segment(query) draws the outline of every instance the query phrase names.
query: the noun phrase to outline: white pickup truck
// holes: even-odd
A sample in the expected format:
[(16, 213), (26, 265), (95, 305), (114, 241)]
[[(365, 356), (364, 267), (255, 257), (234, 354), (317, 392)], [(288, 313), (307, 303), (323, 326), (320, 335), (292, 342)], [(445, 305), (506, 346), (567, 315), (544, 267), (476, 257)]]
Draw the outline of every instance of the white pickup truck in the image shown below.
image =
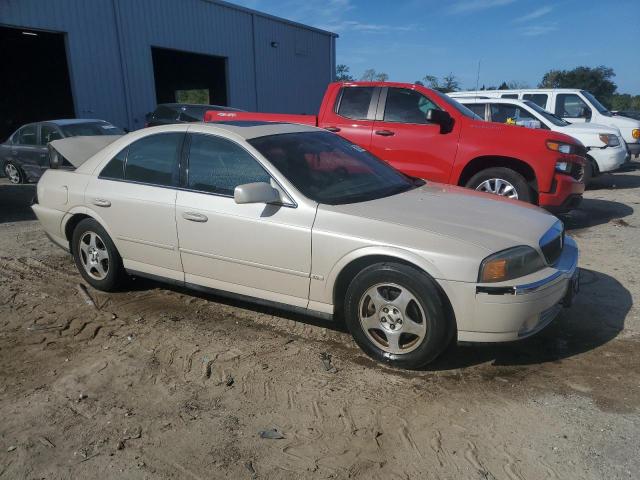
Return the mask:
[(602, 172), (614, 171), (630, 159), (625, 144), (618, 129), (601, 125), (591, 124), (572, 124), (545, 110), (530, 100), (518, 100), (491, 98), (486, 99), (474, 98), (461, 98), (457, 100), (482, 118), (488, 121), (517, 125), (525, 127), (546, 129), (570, 135), (580, 141), (588, 150), (587, 157), (590, 169), (586, 177), (595, 176)]
[(613, 114), (605, 107), (588, 91), (577, 89), (521, 89), (517, 90), (485, 90), (458, 92), (447, 94), (458, 100), (465, 98), (496, 98), (529, 100), (546, 110), (553, 113), (571, 123), (583, 123), (588, 122), (613, 127), (619, 129), (631, 155), (640, 155), (640, 120), (630, 118)]

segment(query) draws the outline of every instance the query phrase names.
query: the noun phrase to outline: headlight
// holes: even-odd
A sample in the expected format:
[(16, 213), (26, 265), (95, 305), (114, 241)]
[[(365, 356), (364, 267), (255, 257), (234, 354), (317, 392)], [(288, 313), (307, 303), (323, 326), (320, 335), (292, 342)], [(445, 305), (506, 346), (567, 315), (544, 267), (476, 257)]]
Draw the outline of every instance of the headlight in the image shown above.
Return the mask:
[(577, 146), (572, 144), (554, 141), (549, 139), (546, 143), (548, 149), (565, 154), (575, 154), (578, 150)]
[(615, 147), (620, 145), (619, 139), (616, 135), (606, 134), (599, 134), (599, 136), (600, 140), (608, 146), (611, 147)]
[(632, 132), (632, 137), (635, 139), (640, 139), (640, 129), (633, 129)]
[(530, 246), (517, 246), (492, 255), (484, 259), (481, 264), (480, 268), (478, 281), (481, 283), (492, 283), (505, 281), (531, 274), (545, 267), (544, 261), (538, 252)]

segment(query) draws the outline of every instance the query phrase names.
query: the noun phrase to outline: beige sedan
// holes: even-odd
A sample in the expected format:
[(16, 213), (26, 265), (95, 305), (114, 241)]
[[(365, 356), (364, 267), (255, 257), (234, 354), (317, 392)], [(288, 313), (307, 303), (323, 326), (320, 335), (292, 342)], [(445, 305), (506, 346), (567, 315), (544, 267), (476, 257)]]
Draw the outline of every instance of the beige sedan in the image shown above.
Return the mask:
[(557, 218), (538, 208), (486, 194), (409, 178), (359, 147), (329, 132), (311, 127), (288, 124), (232, 123), (173, 125), (141, 130), (91, 148), (91, 138), (54, 141), (53, 164), (63, 157), (78, 168), (74, 170), (48, 169), (38, 184), (34, 210), (51, 240), (71, 252), (83, 278), (98, 290), (120, 289), (127, 274), (157, 279), (202, 290), (234, 296), (345, 321), (357, 344), (373, 358), (406, 368), (417, 368), (435, 359), (451, 341), (498, 342), (524, 338), (544, 328), (571, 299), (577, 287), (577, 249)]

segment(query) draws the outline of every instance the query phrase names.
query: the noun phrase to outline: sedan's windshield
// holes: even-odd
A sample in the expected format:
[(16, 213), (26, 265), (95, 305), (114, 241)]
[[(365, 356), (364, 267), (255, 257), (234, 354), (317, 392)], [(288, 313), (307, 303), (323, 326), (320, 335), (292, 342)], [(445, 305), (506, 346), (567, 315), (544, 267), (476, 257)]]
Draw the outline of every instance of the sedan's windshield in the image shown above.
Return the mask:
[(360, 147), (338, 136), (328, 132), (299, 132), (295, 133), (273, 135), (252, 139), (248, 142), (274, 165), (302, 194), (317, 202), (334, 205), (366, 201), (397, 194), (415, 188), (425, 182), (406, 176)]
[(522, 102), (530, 108), (542, 116), (548, 121), (554, 124), (554, 125), (562, 127), (570, 125), (570, 123), (557, 116), (552, 113), (545, 110), (533, 101), (526, 100)]
[(85, 122), (81, 123), (76, 123), (59, 126), (63, 132), (65, 137), (86, 136), (113, 135), (123, 135), (125, 132), (121, 129), (107, 122)]
[(612, 116), (612, 113), (597, 100), (590, 92), (586, 91), (581, 91), (581, 92), (592, 104), (598, 111), (600, 113), (603, 115), (608, 116)]

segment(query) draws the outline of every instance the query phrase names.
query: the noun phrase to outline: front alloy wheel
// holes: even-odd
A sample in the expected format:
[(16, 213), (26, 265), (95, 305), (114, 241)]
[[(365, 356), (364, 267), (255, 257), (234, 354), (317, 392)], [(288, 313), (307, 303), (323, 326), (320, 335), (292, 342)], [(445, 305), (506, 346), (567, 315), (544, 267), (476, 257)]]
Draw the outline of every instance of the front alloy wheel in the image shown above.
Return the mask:
[(408, 353), (416, 349), (424, 340), (426, 336), (426, 316), (415, 296), (406, 288), (393, 283), (381, 283), (371, 287), (363, 294), (359, 303), (359, 318), (361, 326), (367, 336), (377, 347), (386, 352), (394, 354), (401, 354)]
[(498, 195), (513, 199), (518, 199), (518, 193), (515, 187), (511, 183), (506, 180), (498, 178), (492, 178), (484, 181), (477, 186), (475, 190)]
[(420, 368), (435, 359), (447, 346), (455, 331), (455, 320), (447, 314), (446, 301), (436, 283), (426, 272), (409, 265), (392, 262), (385, 262), (371, 265), (363, 269), (354, 277), (345, 293), (343, 309), (345, 323), (358, 345), (372, 358), (403, 368)]

